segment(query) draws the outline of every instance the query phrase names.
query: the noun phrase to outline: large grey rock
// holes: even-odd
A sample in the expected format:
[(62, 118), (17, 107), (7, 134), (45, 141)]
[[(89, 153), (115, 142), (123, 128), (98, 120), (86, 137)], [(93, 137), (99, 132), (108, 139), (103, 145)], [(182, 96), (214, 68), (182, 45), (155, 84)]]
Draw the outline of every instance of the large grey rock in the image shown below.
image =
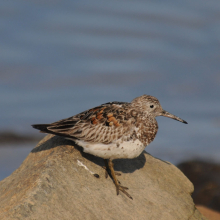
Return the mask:
[[(169, 163), (153, 157), (144, 151), (137, 159), (115, 160), (115, 170), (122, 172), (122, 176), (118, 177), (122, 185), (129, 187), (129, 193), (133, 196), (133, 201), (121, 193), (117, 197), (115, 186), (110, 178), (105, 179), (105, 170), (101, 167), (105, 164), (102, 159), (81, 152), (77, 146), (73, 147), (73, 142), (65, 140), (63, 138), (51, 135), (47, 135), (32, 151), (17, 170), (0, 182), (0, 219), (4, 220), (19, 219), (33, 219), (37, 220), (48, 219), (110, 219), (135, 219), (139, 220), (143, 219), (164, 220), (205, 219), (196, 208), (191, 197), (193, 190), (193, 185), (183, 174), (180, 170), (173, 165)], [(100, 178), (97, 178), (89, 172), (100, 174)], [(90, 171), (85, 169), (84, 164)]]

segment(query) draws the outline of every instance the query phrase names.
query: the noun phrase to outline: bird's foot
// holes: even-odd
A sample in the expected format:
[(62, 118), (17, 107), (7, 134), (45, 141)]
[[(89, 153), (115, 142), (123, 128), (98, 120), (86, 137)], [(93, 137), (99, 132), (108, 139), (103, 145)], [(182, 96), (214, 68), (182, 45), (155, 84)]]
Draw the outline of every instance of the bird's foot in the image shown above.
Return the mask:
[(123, 192), (123, 193), (131, 199), (133, 200), (133, 199), (130, 195), (126, 190), (128, 190), (128, 188), (120, 185), (121, 184), (115, 184), (116, 188), (116, 192), (118, 196), (119, 195), (119, 191)]
[(106, 172), (105, 175), (107, 179), (108, 175), (111, 177), (115, 185), (116, 189), (117, 196), (118, 194), (119, 196), (119, 191), (123, 192), (123, 193), (131, 199), (133, 200), (133, 199), (128, 193), (126, 190), (128, 190), (128, 188), (120, 185), (122, 184), (117, 180), (116, 175), (122, 175), (119, 173), (114, 171), (114, 166), (112, 162), (112, 160), (108, 159), (110, 160), (103, 160), (105, 161), (106, 169), (105, 167)]

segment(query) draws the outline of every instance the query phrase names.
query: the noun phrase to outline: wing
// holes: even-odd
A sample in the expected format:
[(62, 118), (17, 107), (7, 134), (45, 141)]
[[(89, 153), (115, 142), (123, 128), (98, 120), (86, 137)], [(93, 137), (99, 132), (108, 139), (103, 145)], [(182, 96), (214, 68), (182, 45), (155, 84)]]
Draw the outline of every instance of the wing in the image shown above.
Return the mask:
[(33, 125), (33, 127), (40, 130), (45, 133), (51, 133), (57, 135), (63, 136), (74, 139), (78, 139), (94, 143), (110, 143), (120, 138), (125, 135), (131, 130), (132, 124), (134, 124), (134, 116), (136, 112), (130, 108), (130, 103), (122, 102), (110, 102), (94, 108), (88, 110), (76, 115), (69, 118), (58, 121), (51, 124), (41, 125)]

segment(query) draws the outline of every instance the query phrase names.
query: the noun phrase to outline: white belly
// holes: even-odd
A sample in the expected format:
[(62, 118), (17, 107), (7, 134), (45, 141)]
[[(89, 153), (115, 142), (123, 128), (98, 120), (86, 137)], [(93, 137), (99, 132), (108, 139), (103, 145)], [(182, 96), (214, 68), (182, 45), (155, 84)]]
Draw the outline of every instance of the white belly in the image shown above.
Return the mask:
[(114, 143), (108, 144), (95, 143), (91, 143), (80, 140), (74, 140), (79, 146), (83, 147), (84, 151), (84, 152), (100, 157), (104, 159), (116, 159), (129, 158), (133, 158), (137, 157), (141, 154), (145, 147), (138, 139), (134, 141), (124, 141), (122, 142), (118, 141)]

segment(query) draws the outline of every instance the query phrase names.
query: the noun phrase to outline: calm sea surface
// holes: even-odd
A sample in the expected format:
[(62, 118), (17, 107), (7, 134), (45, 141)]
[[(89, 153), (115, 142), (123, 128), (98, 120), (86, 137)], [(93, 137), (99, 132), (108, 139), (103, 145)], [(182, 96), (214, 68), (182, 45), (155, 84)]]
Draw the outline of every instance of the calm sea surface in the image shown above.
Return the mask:
[[(9, 0), (0, 2), (0, 132), (7, 131), (13, 131), (19, 134), (40, 135), (30, 125), (36, 123), (50, 123), (73, 115), (87, 109), (109, 101), (130, 101), (134, 98), (143, 94), (153, 95), (159, 99), (164, 109), (186, 120), (190, 124), (186, 125), (162, 116), (157, 118), (160, 128), (156, 138), (146, 149), (152, 155), (176, 164), (184, 160), (193, 159), (202, 159), (220, 162), (220, 25), (220, 0), (188, 0), (124, 1), (120, 0), (104, 1), (99, 0), (63, 1), (35, 1)], [(17, 168), (37, 143), (24, 144), (0, 145), (0, 179), (4, 178)]]

